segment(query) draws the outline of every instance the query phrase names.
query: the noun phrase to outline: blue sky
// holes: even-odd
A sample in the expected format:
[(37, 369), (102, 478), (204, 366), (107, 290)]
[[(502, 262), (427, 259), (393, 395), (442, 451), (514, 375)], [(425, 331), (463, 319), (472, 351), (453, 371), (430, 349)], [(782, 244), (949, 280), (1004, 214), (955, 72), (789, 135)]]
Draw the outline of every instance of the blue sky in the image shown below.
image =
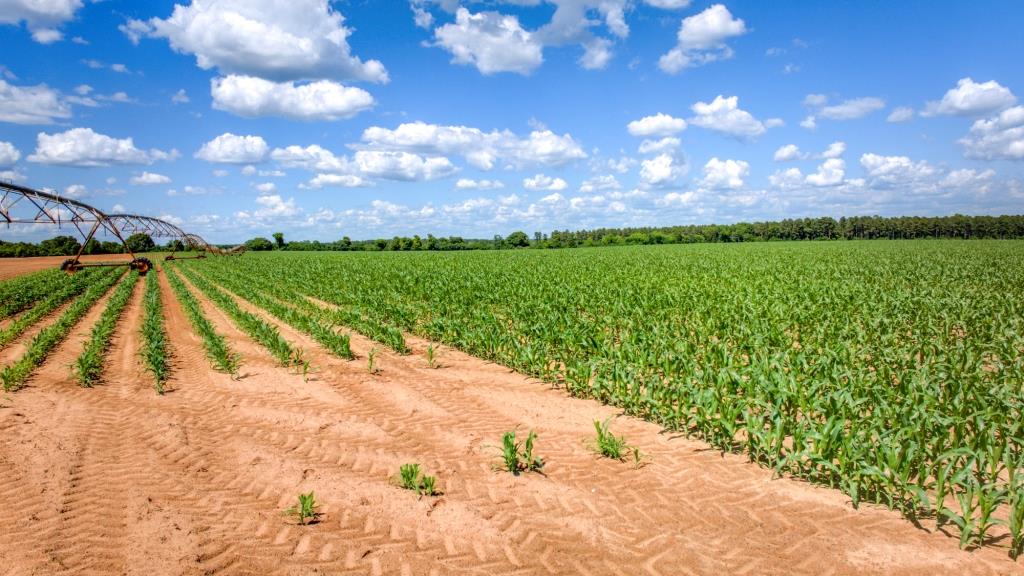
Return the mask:
[[(0, 0), (0, 178), (75, 196), (104, 209), (162, 216), (219, 243), (282, 231), (292, 239), (365, 238), (434, 233), (479, 237), (556, 229), (702, 223), (824, 215), (1024, 213), (1024, 86), (1020, 63), (1024, 57), (1024, 5), (1019, 2), (789, 2), (670, 0), (390, 0), (360, 1), (181, 0), (177, 1)], [(43, 236), (42, 229), (3, 229), (3, 239)]]

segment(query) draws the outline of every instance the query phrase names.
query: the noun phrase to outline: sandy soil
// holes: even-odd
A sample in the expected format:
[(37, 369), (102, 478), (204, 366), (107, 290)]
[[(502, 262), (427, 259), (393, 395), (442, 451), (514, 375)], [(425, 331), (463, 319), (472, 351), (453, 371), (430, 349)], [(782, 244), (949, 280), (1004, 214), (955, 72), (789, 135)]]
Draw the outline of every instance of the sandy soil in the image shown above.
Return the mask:
[[(856, 511), (840, 493), (772, 475), (738, 456), (725, 455), (590, 401), (576, 399), (495, 365), (440, 346), (440, 368), (427, 367), (424, 340), (410, 339), (414, 353), (405, 357), (381, 349), (376, 376), (365, 371), (370, 341), (353, 334), (354, 362), (330, 357), (310, 339), (278, 324), (284, 337), (304, 348), (317, 370), (308, 380), (280, 366), (203, 298), (204, 309), (244, 362), (239, 381), (213, 370), (164, 278), (160, 277), (175, 366), (169, 394), (159, 397), (138, 361), (141, 282), (116, 333), (103, 386), (85, 390), (74, 384), (68, 368), (98, 312), (94, 311), (38, 372), (27, 388), (0, 398), (0, 574), (665, 574), (1024, 574), (1024, 563), (1012, 563), (999, 546), (963, 553), (954, 538), (916, 528), (895, 513), (867, 505)], [(501, 433), (516, 428), (539, 432), (538, 451), (548, 461), (543, 474), (512, 475), (494, 470)], [(585, 443), (593, 434), (593, 420), (607, 418), (649, 457), (643, 468), (596, 457)], [(417, 462), (438, 479), (443, 496), (422, 498), (394, 486), (391, 479), (406, 462)], [(322, 515), (317, 525), (300, 526), (282, 514), (300, 492), (315, 491)]]
[[(48, 256), (44, 257), (16, 258), (0, 258), (0, 281), (21, 275), (52, 268), (59, 269), (62, 263), (70, 257), (64, 256)], [(81, 261), (87, 263), (112, 262), (125, 263), (131, 260), (130, 256), (123, 254), (114, 254), (110, 255), (85, 255), (81, 257)]]

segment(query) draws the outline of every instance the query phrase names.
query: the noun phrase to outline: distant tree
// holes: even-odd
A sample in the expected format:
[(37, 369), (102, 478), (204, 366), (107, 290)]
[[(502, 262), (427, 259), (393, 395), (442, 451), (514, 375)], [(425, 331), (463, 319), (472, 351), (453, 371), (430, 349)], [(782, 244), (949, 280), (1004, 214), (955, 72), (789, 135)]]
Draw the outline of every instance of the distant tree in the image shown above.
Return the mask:
[(263, 237), (256, 237), (245, 242), (246, 249), (250, 251), (269, 251), (274, 249), (274, 245), (270, 240)]
[(102, 253), (107, 254), (119, 254), (123, 252), (123, 246), (120, 242), (108, 241), (104, 241), (101, 243), (102, 247)]
[(352, 241), (348, 236), (344, 236), (339, 243), (341, 250), (351, 250), (352, 246)]
[(521, 231), (515, 231), (508, 236), (505, 240), (505, 244), (509, 247), (515, 248), (530, 247), (530, 240), (526, 233)]
[(422, 240), (419, 235), (414, 235), (412, 239), (411, 246), (411, 250), (418, 251), (423, 249), (423, 245)]
[(179, 252), (185, 250), (185, 246), (183, 242), (179, 239), (174, 239), (167, 243), (167, 249), (171, 251)]
[(82, 246), (73, 236), (58, 236), (54, 238), (45, 240), (40, 243), (40, 251), (41, 255), (60, 256), (75, 255)]
[(96, 240), (95, 238), (91, 238), (85, 245), (84, 248), (83, 253), (92, 255), (95, 254), (103, 254), (103, 247), (100, 241)]
[(125, 243), (129, 249), (134, 253), (154, 251), (156, 245), (152, 238), (148, 234), (142, 233), (134, 233), (125, 240)]
[(276, 232), (272, 234), (274, 239), (276, 247), (279, 250), (284, 249), (285, 245), (284, 236), (282, 232)]

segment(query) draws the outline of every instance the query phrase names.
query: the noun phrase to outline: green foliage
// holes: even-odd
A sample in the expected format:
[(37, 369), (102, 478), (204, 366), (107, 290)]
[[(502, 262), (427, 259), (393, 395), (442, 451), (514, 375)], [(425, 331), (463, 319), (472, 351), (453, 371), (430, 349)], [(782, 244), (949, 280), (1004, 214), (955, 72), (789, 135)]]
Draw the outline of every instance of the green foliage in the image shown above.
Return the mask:
[(596, 436), (593, 442), (594, 450), (603, 457), (623, 461), (626, 454), (633, 453), (635, 461), (639, 464), (640, 454), (638, 450), (628, 444), (623, 436), (616, 436), (609, 429), (610, 419), (607, 419), (603, 422), (597, 420), (593, 421), (596, 432)]
[(237, 327), (270, 352), (281, 366), (291, 366), (295, 364), (296, 351), (280, 334), (277, 328), (256, 315), (242, 309), (231, 296), (187, 266), (181, 266), (180, 270), (194, 286), (230, 317)]
[(115, 275), (113, 270), (86, 269), (69, 277), (59, 271), (54, 275), (38, 276), (32, 283), (15, 283), (21, 290), (10, 290), (10, 300), (4, 303), (12, 309), (22, 309), (33, 306), (18, 316), (0, 331), (0, 348), (5, 347), (46, 316), (59, 308), (66, 302), (86, 291), (88, 287), (102, 277), (109, 275)]
[(65, 274), (55, 268), (24, 275), (0, 283), (0, 319), (6, 318), (27, 309), (36, 302), (52, 293), (59, 284), (72, 282)]
[(275, 247), (276, 249), (280, 250), (285, 248), (286, 244), (284, 240), (284, 235), (280, 232), (276, 232), (272, 234), (274, 239)]
[(18, 360), (0, 370), (0, 380), (5, 391), (17, 390), (22, 387), (29, 376), (46, 358), (51, 351), (65, 339), (67, 335), (92, 307), (120, 277), (123, 270), (118, 270), (119, 273), (109, 273), (98, 276), (90, 277), (93, 281), (88, 286), (85, 291), (68, 306), (55, 322), (42, 329), (29, 343), (25, 352)]
[(435, 345), (431, 343), (432, 344), (428, 344), (426, 351), (426, 358), (428, 367), (437, 369), (439, 366), (437, 362), (437, 351)]
[(285, 292), (282, 288), (275, 288), (272, 284), (251, 278), (241, 278), (231, 274), (228, 269), (196, 266), (190, 269), (207, 279), (215, 282), (297, 330), (310, 336), (335, 356), (345, 359), (353, 359), (354, 355), (350, 346), (350, 335), (336, 330), (327, 312), (304, 299)]
[(300, 525), (305, 525), (317, 523), (321, 514), (316, 510), (319, 506), (315, 499), (314, 492), (306, 494), (299, 494), (297, 505), (285, 510), (284, 514), (295, 518)]
[(141, 353), (145, 367), (154, 376), (154, 388), (158, 394), (163, 395), (165, 391), (164, 385), (169, 376), (169, 357), (167, 339), (157, 270), (152, 270), (146, 275), (143, 300), (143, 319), (141, 329), (142, 342), (141, 347)]
[(535, 442), (537, 435), (532, 429), (525, 440), (517, 442), (516, 431), (509, 431), (504, 433), (502, 439), (501, 453), (503, 469), (516, 475), (522, 472), (539, 471), (543, 468), (544, 464), (543, 460), (535, 454)]
[(274, 249), (274, 244), (269, 239), (262, 237), (257, 237), (246, 241), (244, 244), (247, 250), (252, 251), (269, 251)]
[(201, 306), (197, 299), (193, 296), (172, 266), (165, 266), (164, 270), (170, 285), (196, 333), (201, 337), (206, 354), (212, 365), (216, 370), (229, 374), (236, 378), (241, 365), (240, 356), (231, 351), (224, 336), (218, 333), (203, 313)]
[(129, 272), (127, 276), (118, 286), (108, 301), (103, 313), (92, 329), (89, 338), (80, 354), (76, 359), (73, 368), (74, 374), (80, 385), (84, 387), (90, 387), (99, 380), (102, 372), (104, 354), (109, 348), (117, 323), (131, 298), (139, 277), (137, 272)]
[(152, 238), (147, 234), (143, 233), (134, 233), (125, 239), (125, 243), (132, 252), (137, 254), (140, 253), (153, 251), (156, 247), (156, 245)]
[(505, 245), (512, 248), (524, 248), (530, 246), (530, 241), (528, 236), (525, 232), (517, 231), (510, 234), (504, 241)]
[(55, 238), (44, 240), (39, 244), (39, 256), (73, 256), (81, 249), (81, 245), (78, 240), (71, 236), (57, 236)]
[(436, 477), (424, 475), (422, 474), (420, 465), (415, 463), (411, 463), (401, 465), (399, 475), (397, 479), (399, 486), (405, 489), (415, 491), (423, 496), (432, 496), (440, 494), (436, 487)]
[[(856, 505), (866, 502), (887, 506), (915, 520), (934, 519), (964, 537), (965, 546), (977, 546), (1002, 521), (1012, 533), (1011, 510), (1021, 510), (1021, 481), (1008, 479), (1024, 460), (1024, 245), (1020, 241), (904, 241), (747, 243), (731, 245), (633, 246), (553, 252), (523, 250), (482, 253), (274, 253), (224, 261), (205, 260), (197, 270), (226, 270), (298, 308), (311, 297), (332, 305), (324, 322), (349, 327), (383, 344), (386, 330), (417, 335), (560, 386), (574, 396), (593, 398), (749, 459), (774, 471), (840, 490)], [(866, 238), (877, 222), (851, 219), (832, 232)], [(725, 243), (724, 232), (746, 234), (740, 228), (698, 231)], [(778, 227), (795, 235), (797, 223)], [(559, 243), (576, 240), (560, 234)]]

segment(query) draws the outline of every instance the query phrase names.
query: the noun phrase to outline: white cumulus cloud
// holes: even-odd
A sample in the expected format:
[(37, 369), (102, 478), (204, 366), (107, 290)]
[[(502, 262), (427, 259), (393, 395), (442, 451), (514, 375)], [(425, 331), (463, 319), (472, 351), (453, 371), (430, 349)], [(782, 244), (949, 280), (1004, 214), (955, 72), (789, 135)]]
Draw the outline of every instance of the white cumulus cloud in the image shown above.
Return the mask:
[(0, 24), (10, 24), (17, 25), (24, 22), (31, 33), (34, 40), (43, 44), (47, 44), (61, 40), (64, 36), (58, 28), (64, 23), (73, 19), (77, 10), (83, 6), (82, 0), (1, 0), (0, 5)]
[(527, 75), (543, 63), (543, 46), (535, 36), (521, 26), (517, 17), (488, 11), (474, 14), (465, 8), (458, 8), (455, 23), (449, 23), (435, 29), (435, 44), (452, 53), (452, 63), (475, 66), (482, 74), (487, 75), (502, 72), (513, 72)]
[(779, 162), (803, 159), (805, 155), (801, 153), (798, 146), (794, 144), (788, 144), (782, 146), (776, 150), (773, 157), (774, 161)]
[(742, 138), (753, 138), (762, 134), (766, 131), (765, 125), (748, 112), (738, 108), (738, 96), (725, 97), (719, 94), (711, 103), (697, 102), (691, 107), (696, 116), (690, 119), (690, 124)]
[(970, 158), (993, 160), (997, 159), (1018, 160), (1024, 159), (1024, 106), (1016, 106), (1003, 111), (995, 117), (975, 121), (967, 135), (958, 141), (964, 147), (966, 156)]
[(241, 136), (230, 133), (224, 133), (203, 145), (195, 154), (195, 158), (214, 163), (245, 164), (264, 161), (269, 149), (263, 137), (250, 135)]
[(485, 132), (477, 128), (462, 126), (448, 126), (415, 122), (402, 124), (394, 129), (373, 126), (363, 131), (362, 140), (370, 149), (401, 150), (434, 155), (462, 155), (472, 166), (489, 171), (500, 161), (519, 168), (533, 166), (559, 166), (587, 157), (581, 146), (568, 134), (559, 135), (547, 129), (536, 129), (526, 137), (521, 137), (507, 130)]
[(699, 183), (702, 187), (714, 189), (726, 188), (731, 189), (738, 189), (743, 187), (745, 178), (749, 173), (749, 163), (745, 161), (728, 159), (722, 160), (714, 156), (704, 166), (704, 176)]
[(533, 177), (528, 177), (523, 180), (523, 187), (528, 190), (537, 191), (543, 190), (546, 191), (561, 191), (568, 188), (568, 184), (564, 179), (556, 177), (554, 178), (542, 174), (538, 174)]
[(3, 168), (13, 166), (21, 157), (21, 153), (13, 144), (4, 141), (0, 141), (0, 168)]
[(820, 187), (827, 186), (833, 186), (842, 182), (845, 175), (845, 164), (844, 160), (836, 158), (831, 158), (825, 160), (817, 169), (815, 173), (807, 175), (805, 181), (809, 184)]
[(631, 135), (640, 137), (663, 136), (672, 136), (686, 129), (686, 121), (680, 118), (676, 118), (663, 113), (658, 113), (652, 116), (647, 116), (637, 120), (631, 121), (627, 126), (627, 130)]
[(171, 179), (165, 175), (145, 171), (130, 180), (131, 184), (136, 185), (158, 185), (171, 183)]
[(368, 92), (360, 88), (346, 86), (326, 79), (298, 86), (293, 82), (274, 82), (251, 76), (230, 75), (226, 77), (211, 79), (211, 93), (214, 108), (245, 117), (276, 116), (299, 120), (334, 120), (351, 117), (374, 106), (374, 99)]
[(642, 184), (647, 187), (660, 187), (669, 185), (675, 182), (686, 173), (687, 167), (676, 159), (673, 155), (667, 153), (663, 153), (653, 158), (642, 161), (639, 174)]
[(313, 79), (356, 80), (387, 83), (388, 77), (384, 64), (376, 60), (363, 60), (353, 55), (347, 39), (354, 31), (344, 25), (344, 16), (334, 9), (328, 0), (291, 0), (284, 2), (269, 0), (194, 0), (188, 5), (177, 4), (167, 19), (153, 18), (147, 21), (130, 20), (119, 28), (135, 43), (142, 37), (166, 38), (175, 51), (195, 55), (198, 66), (203, 69), (218, 68), (222, 73), (255, 76), (278, 81)]
[(0, 122), (34, 125), (45, 124), (51, 124), (58, 120), (71, 118), (71, 108), (62, 100), (60, 93), (42, 84), (34, 86), (15, 86), (0, 78)]
[(730, 11), (722, 4), (715, 4), (698, 14), (683, 19), (677, 35), (677, 46), (659, 58), (659, 67), (666, 73), (674, 74), (685, 68), (700, 66), (718, 60), (731, 58), (734, 50), (725, 42), (730, 39), (748, 33), (743, 19), (734, 18)]
[(56, 165), (65, 165), (89, 167), (104, 166), (115, 164), (149, 164), (156, 160), (168, 160), (176, 158), (178, 154), (176, 150), (166, 152), (156, 149), (145, 151), (135, 147), (132, 137), (119, 139), (96, 132), (89, 128), (74, 128), (64, 132), (55, 134), (41, 133), (37, 134), (37, 146), (35, 152), (26, 158), (31, 162)]
[(497, 180), (488, 180), (486, 179), (476, 180), (465, 178), (459, 178), (455, 185), (455, 188), (461, 190), (491, 190), (504, 188), (504, 183)]
[(970, 116), (988, 114), (1008, 108), (1016, 103), (1016, 98), (1009, 89), (992, 80), (980, 83), (975, 82), (969, 77), (959, 79), (956, 87), (947, 91), (941, 100), (928, 102), (920, 115), (924, 116), (955, 115)]

